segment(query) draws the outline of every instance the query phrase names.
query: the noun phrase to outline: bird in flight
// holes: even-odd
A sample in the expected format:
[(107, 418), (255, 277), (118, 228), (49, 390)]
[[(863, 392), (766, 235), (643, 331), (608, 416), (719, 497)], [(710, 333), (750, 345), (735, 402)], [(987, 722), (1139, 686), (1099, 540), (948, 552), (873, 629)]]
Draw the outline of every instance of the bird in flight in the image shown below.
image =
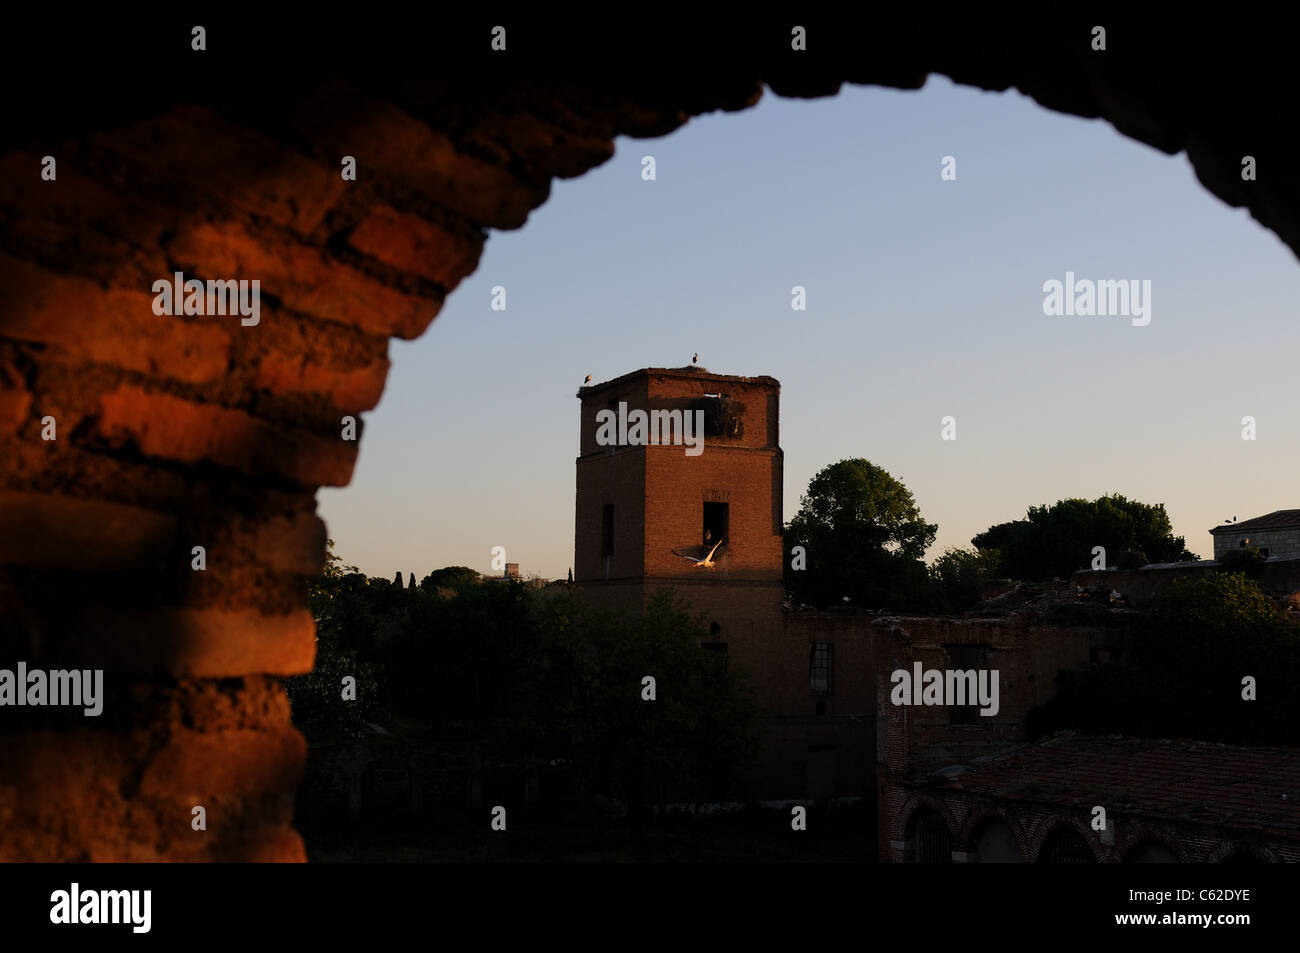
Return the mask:
[[(726, 540), (724, 539), (716, 543), (706, 554), (701, 557), (686, 551), (673, 550), (674, 554), (692, 562), (697, 566), (705, 568), (713, 568), (716, 564), (714, 561), (714, 554), (725, 544)], [(701, 546), (696, 548), (696, 552), (702, 553), (706, 547)]]

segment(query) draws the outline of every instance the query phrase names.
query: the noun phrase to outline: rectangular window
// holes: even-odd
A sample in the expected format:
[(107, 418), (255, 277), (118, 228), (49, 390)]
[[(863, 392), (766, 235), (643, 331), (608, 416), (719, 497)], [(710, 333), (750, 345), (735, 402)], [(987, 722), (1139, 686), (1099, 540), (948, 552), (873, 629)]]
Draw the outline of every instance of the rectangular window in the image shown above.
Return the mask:
[(709, 548), (726, 539), (728, 535), (729, 513), (729, 503), (723, 502), (703, 502), (703, 516), (702, 543)]
[(614, 549), (614, 504), (605, 504), (603, 508), (602, 521), (602, 557), (612, 557)]
[(830, 695), (832, 690), (832, 643), (810, 643), (810, 685), (812, 693), (816, 695)]
[[(976, 674), (973, 680), (968, 678), (964, 680), (967, 693), (966, 704), (950, 706), (950, 724), (981, 724), (980, 708), (978, 697), (979, 671), (986, 667), (989, 647), (982, 645), (951, 645), (946, 647), (949, 670), (961, 672), (974, 670)], [(968, 694), (973, 691), (974, 698)]]

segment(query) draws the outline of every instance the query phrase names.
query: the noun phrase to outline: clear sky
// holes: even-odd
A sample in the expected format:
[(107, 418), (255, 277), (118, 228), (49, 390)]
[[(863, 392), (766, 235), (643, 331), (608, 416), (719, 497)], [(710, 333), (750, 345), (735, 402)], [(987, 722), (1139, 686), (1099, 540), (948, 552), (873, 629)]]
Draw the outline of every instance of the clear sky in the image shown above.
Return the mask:
[[(551, 198), (516, 232), (492, 232), (478, 270), (455, 291), (422, 339), (390, 345), (393, 365), (382, 403), (368, 415), (352, 485), (319, 493), (320, 509), (343, 559), (378, 577), (463, 564), (487, 573), (497, 544), (527, 573), (562, 578), (572, 564), (579, 385), (588, 373), (599, 382), (645, 366), (683, 366), (698, 350), (701, 365), (717, 373), (775, 376), (780, 382), (787, 522), (816, 470), (845, 457), (864, 456), (906, 483), (938, 535), (929, 557), (1037, 504), (1114, 492), (1167, 507), (1176, 531), (1202, 558), (1213, 554), (1209, 527), (1300, 505), (1300, 330), (1293, 305), (1300, 297), (1300, 269), (1292, 252), (1243, 210), (1229, 208), (1201, 187), (1184, 155), (1168, 156), (1118, 134), (1107, 123), (1048, 112), (1017, 92), (985, 93), (934, 76), (920, 92), (848, 86), (836, 97), (807, 101), (765, 96), (753, 110), (701, 116), (665, 139), (619, 140), (613, 160), (577, 179), (555, 183)], [(1127, 316), (1045, 316), (1043, 285), (1071, 271), (1079, 278), (1151, 280), (1151, 324), (1136, 328)], [(491, 288), (507, 288), (507, 311), (490, 310)], [(807, 288), (807, 311), (790, 308), (794, 285)], [(957, 440), (941, 440), (943, 416), (956, 417)], [(641, 179), (643, 155), (656, 157), (656, 181)], [(941, 180), (942, 158), (956, 157), (956, 181)], [(1240, 438), (1245, 415), (1257, 418), (1257, 440)]]

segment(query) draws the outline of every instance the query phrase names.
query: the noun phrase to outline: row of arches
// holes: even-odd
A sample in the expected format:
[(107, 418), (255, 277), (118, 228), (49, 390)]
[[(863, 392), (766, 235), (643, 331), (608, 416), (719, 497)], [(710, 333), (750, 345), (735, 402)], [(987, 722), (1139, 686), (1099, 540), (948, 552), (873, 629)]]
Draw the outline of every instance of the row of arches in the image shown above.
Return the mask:
[[(1035, 848), (1025, 848), (1027, 840), (1019, 835), (1006, 819), (996, 814), (985, 816), (972, 827), (964, 845), (957, 842), (945, 817), (933, 807), (924, 804), (913, 811), (904, 829), (903, 854), (905, 863), (952, 863), (956, 852), (965, 855), (965, 861), (973, 863), (1094, 863), (1118, 859), (1124, 863), (1176, 863), (1183, 859), (1174, 847), (1154, 835), (1137, 840), (1117, 857), (1101, 853), (1070, 821), (1059, 819)], [(1209, 861), (1222, 863), (1262, 863), (1272, 859), (1246, 845), (1226, 844), (1210, 854)]]

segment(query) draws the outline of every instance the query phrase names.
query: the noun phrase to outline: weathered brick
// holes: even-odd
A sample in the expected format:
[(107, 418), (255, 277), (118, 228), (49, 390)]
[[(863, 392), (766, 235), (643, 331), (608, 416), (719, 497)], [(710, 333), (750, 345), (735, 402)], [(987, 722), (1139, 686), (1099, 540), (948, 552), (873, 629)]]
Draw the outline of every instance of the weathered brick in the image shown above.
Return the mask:
[(243, 730), (204, 732), (176, 729), (168, 743), (150, 758), (140, 780), (140, 793), (147, 797), (191, 798), (197, 804), (212, 796), (245, 795), (271, 791), (293, 791), (299, 783), (307, 745), (302, 736), (288, 725), (266, 730)]
[(420, 275), (450, 291), (477, 267), (483, 244), (482, 238), (471, 240), (461, 239), (418, 217), (400, 212), (386, 206), (375, 207), (353, 230), (348, 239), (350, 245), (360, 251), (401, 270)]
[(120, 610), (98, 607), (82, 610), (73, 626), (63, 651), (67, 658), (85, 659), (81, 664), (116, 672), (150, 674), (157, 666), (177, 677), (220, 678), (255, 674), (292, 675), (310, 671), (315, 655), (315, 621), (307, 610), (271, 616), (252, 610), (186, 608), (165, 606), (136, 610)]
[(358, 177), (379, 174), (399, 182), (404, 189), (412, 189), (436, 203), (483, 225), (505, 229), (521, 228), (531, 210), (543, 203), (549, 194), (549, 185), (527, 185), (507, 169), (458, 152), (451, 140), (404, 111), (388, 103), (371, 100), (345, 84), (334, 83), (320, 89), (291, 119), (294, 129), (307, 136), (328, 154), (351, 154), (358, 158)]
[(311, 354), (291, 355), (274, 352), (263, 356), (258, 365), (254, 386), (279, 395), (293, 395), (310, 394), (326, 396), (333, 406), (356, 412), (371, 409), (378, 404), (385, 386), (390, 362), (386, 359), (349, 369), (339, 369), (323, 366)]
[(350, 481), (356, 457), (356, 443), (274, 426), (240, 411), (212, 405), (198, 404), (165, 394), (127, 385), (101, 397), (96, 433), (114, 447), (132, 446), (144, 455), (186, 463), (211, 462), (255, 477), (276, 474), (304, 486), (330, 485), (343, 486)]
[(288, 308), (319, 318), (353, 326), (375, 335), (414, 338), (423, 332), (436, 314), (442, 302), (405, 294), (333, 259), (325, 253), (282, 234), (259, 232), (256, 236), (236, 222), (203, 224), (181, 230), (167, 246), (174, 260), (191, 276), (259, 280), (261, 293), (277, 296)]
[(15, 434), (26, 419), (29, 412), (32, 400), (32, 394), (24, 388), (5, 388), (0, 390), (0, 436), (9, 436)]
[(86, 572), (119, 572), (159, 569), (173, 543), (177, 525), (174, 517), (138, 506), (99, 500), (82, 500), (40, 493), (0, 491), (0, 564), (25, 566), (29, 568)]
[[(304, 234), (311, 232), (340, 199), (346, 186), (337, 170), (326, 167), (285, 146), (222, 119), (209, 109), (182, 103), (167, 113), (95, 138), (96, 144), (137, 164), (142, 187), (154, 182), (181, 183), (196, 192)], [(221, 149), (211, 148), (214, 141), (222, 142)]]
[(223, 318), (161, 316), (153, 314), (153, 295), (145, 290), (105, 289), (86, 279), (61, 275), (6, 255), (0, 255), (0, 284), (5, 290), (5, 308), (0, 320), (0, 337), (58, 345), (75, 358), (191, 383), (209, 382), (226, 374), (230, 358), (229, 332), (217, 322), (239, 319)]
[(564, 178), (576, 177), (612, 158), (615, 151), (613, 139), (575, 134), (539, 117), (526, 113), (516, 112), (507, 114), (495, 113), (480, 117), (466, 135), (474, 144), (497, 154), (504, 164), (518, 157), (542, 175)]
[(250, 863), (304, 863), (308, 860), (304, 840), (289, 824), (282, 827), (258, 832), (257, 837), (247, 839), (235, 847), (228, 858), (231, 862)]
[(259, 525), (255, 535), (254, 545), (257, 560), (276, 570), (314, 576), (324, 568), (327, 539), (327, 530), (323, 520), (312, 514), (299, 514), (291, 517), (285, 516), (275, 518)]

